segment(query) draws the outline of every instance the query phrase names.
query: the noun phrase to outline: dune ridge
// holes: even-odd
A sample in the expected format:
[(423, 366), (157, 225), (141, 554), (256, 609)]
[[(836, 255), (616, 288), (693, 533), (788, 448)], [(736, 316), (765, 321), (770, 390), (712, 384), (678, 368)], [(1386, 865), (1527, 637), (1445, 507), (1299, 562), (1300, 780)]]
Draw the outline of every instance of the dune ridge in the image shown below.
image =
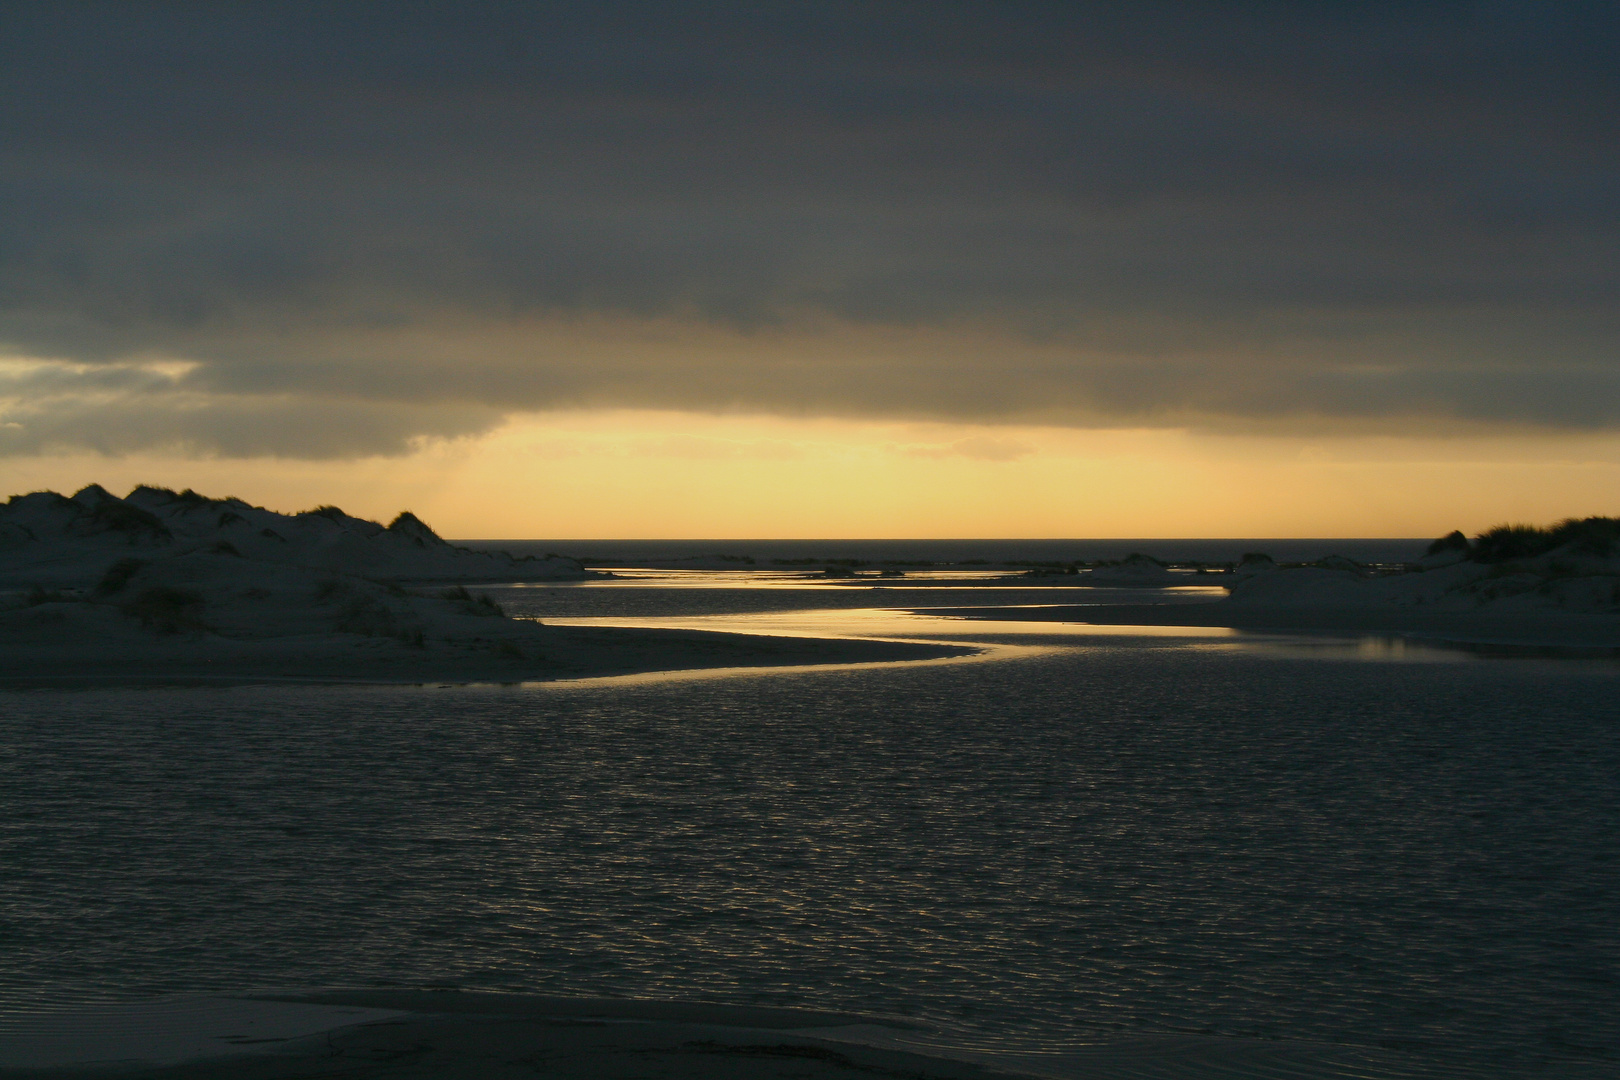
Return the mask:
[(352, 516), (334, 506), (324, 506), (296, 514), (280, 514), (235, 498), (218, 498), (142, 485), (121, 500), (94, 483), (69, 497), (49, 490), (16, 496), (0, 507), (0, 586), (83, 587), (91, 584), (118, 558), (163, 559), (203, 552), (238, 556), (257, 562), (397, 581), (505, 581), (580, 580), (592, 576), (577, 561), (560, 555), (516, 557), (501, 551), (476, 551), (450, 544), (407, 510), (386, 525)]

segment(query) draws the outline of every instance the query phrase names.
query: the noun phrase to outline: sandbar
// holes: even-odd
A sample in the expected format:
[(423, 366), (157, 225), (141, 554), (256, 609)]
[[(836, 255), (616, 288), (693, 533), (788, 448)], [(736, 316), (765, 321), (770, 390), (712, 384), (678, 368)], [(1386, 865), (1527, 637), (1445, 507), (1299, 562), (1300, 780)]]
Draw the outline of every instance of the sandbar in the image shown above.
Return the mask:
[(1539, 610), (1474, 612), (1406, 607), (1255, 605), (1218, 600), (1209, 603), (1000, 606), (910, 609), (929, 616), (1002, 621), (1042, 621), (1116, 625), (1222, 627), (1249, 631), (1354, 636), (1385, 635), (1500, 649), (1504, 652), (1540, 649), (1590, 651), (1606, 654), (1620, 649), (1620, 615), (1592, 612)]

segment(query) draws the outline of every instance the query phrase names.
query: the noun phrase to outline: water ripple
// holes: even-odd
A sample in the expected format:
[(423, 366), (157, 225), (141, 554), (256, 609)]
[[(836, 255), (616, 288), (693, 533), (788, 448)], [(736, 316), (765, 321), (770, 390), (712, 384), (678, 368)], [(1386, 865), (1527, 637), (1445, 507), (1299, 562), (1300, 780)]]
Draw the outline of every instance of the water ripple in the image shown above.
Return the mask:
[(1620, 1056), (1620, 699), (1613, 671), (1529, 663), (1381, 665), (1099, 640), (998, 663), (751, 676), (685, 683), (455, 689), (261, 688), (7, 693), (0, 725), (0, 997), (9, 1008), (272, 986), (445, 983), (526, 991), (698, 998), (910, 1015), (1001, 1038), (1065, 1040), (1175, 1032), (1344, 1043), (1520, 1075), (1565, 1064), (1610, 1068)]

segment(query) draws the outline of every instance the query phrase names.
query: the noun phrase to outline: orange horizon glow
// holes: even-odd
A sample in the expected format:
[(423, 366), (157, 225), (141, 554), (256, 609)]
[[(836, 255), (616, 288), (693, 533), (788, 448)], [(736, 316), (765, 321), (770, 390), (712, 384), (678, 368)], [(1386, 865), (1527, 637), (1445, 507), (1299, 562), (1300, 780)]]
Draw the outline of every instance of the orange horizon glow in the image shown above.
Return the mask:
[(333, 503), (356, 515), (385, 521), (408, 508), (446, 537), (473, 539), (1056, 539), (1425, 537), (1460, 529), (1473, 534), (1505, 521), (1537, 522), (1620, 513), (1620, 435), (1422, 437), (1400, 436), (1237, 436), (1148, 429), (1086, 430), (1036, 426), (911, 423), (617, 410), (522, 414), (486, 436), (425, 442), (407, 456), (321, 461), (207, 458), (152, 454), (111, 457), (83, 454), (10, 459), (10, 494), (45, 488), (69, 492), (94, 481), (121, 495), (140, 482), (237, 497), (284, 512)]

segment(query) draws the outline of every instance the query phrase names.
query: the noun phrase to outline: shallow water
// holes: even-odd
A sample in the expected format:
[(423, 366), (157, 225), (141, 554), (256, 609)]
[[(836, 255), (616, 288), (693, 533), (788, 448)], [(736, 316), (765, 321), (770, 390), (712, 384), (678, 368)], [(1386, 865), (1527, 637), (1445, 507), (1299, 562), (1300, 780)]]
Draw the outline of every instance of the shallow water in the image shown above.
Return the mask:
[(1488, 659), (1395, 644), (1118, 628), (1080, 633), (1029, 623), (982, 624), (873, 611), (883, 592), (616, 588), (501, 589), (508, 610), (529, 615), (974, 639), (1006, 645), (983, 660), (506, 687), (409, 688), (301, 687), (9, 693), (0, 698), (0, 999), (7, 1007), (273, 986), (442, 983), (517, 990), (797, 1004), (928, 1018), (988, 1040), (1201, 1032), (1388, 1046), (1509, 1076), (1620, 1058), (1620, 670), (1611, 664)]

